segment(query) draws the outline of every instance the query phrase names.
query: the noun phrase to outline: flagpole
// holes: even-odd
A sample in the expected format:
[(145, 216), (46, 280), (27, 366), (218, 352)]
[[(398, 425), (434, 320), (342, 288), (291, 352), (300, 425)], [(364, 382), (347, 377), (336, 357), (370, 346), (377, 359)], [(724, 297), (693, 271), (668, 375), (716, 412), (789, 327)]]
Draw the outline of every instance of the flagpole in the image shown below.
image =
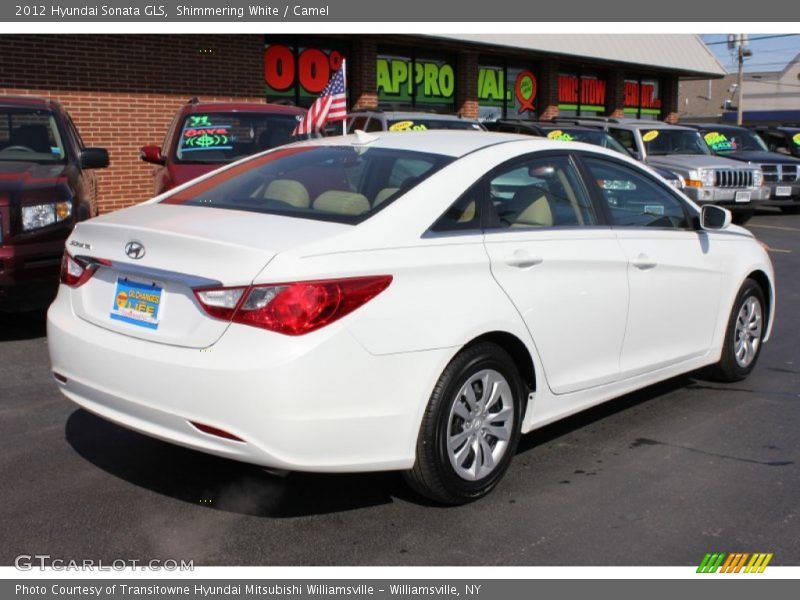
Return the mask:
[[(344, 88), (345, 94), (345, 108), (347, 108), (346, 104), (348, 95), (346, 75), (346, 59), (343, 58), (341, 67), (342, 71)], [(346, 128), (347, 130), (347, 121), (346, 116), (342, 123), (342, 136), (347, 134)]]

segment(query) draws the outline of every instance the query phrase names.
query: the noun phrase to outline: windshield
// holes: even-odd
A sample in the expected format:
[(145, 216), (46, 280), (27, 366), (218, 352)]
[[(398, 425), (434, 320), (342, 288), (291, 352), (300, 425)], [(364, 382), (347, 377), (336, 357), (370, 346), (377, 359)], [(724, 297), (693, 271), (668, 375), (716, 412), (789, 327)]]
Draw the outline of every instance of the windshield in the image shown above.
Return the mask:
[(247, 211), (353, 224), (363, 221), (454, 159), (446, 156), (403, 150), (346, 146), (296, 146), (280, 149), (227, 170), (178, 192), (160, 202), (167, 204), (178, 204)]
[(183, 163), (228, 163), (296, 140), (291, 134), (298, 122), (297, 116), (289, 114), (219, 112), (188, 115), (182, 124), (175, 150), (176, 162)]
[(646, 130), (642, 129), (641, 134), (647, 155), (670, 155), (674, 154), (691, 155), (709, 155), (712, 154), (699, 132), (679, 129), (658, 129)]
[(398, 119), (388, 120), (388, 131), (416, 131), (432, 129), (465, 130), (482, 130), (483, 128), (479, 123), (466, 119), (409, 118), (410, 119)]
[(64, 162), (65, 158), (64, 145), (53, 113), (47, 110), (19, 108), (0, 107), (0, 160), (4, 161), (53, 162)]
[(591, 131), (565, 128), (567, 129), (562, 129), (552, 130), (546, 134), (548, 139), (552, 139), (564, 141), (576, 141), (595, 145), (614, 150), (629, 157), (629, 152), (619, 142), (606, 132), (598, 130), (596, 131)]
[(722, 154), (744, 151), (769, 151), (765, 143), (752, 131), (745, 129), (718, 129), (703, 132), (703, 137), (709, 148), (715, 153)]

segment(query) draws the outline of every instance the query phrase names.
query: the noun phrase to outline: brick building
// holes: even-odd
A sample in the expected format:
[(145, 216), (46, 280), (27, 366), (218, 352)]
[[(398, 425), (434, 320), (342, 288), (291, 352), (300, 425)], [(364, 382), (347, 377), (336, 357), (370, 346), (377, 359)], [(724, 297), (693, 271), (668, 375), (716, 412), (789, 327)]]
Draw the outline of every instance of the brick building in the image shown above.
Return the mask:
[(353, 108), (396, 108), (458, 113), (468, 117), (548, 119), (557, 116), (612, 115), (675, 121), (678, 116), (678, 77), (722, 77), (724, 70), (695, 35), (506, 35), (496, 34), (449, 36), (371, 35), (245, 35), (0, 35), (3, 68), (0, 72), (0, 94), (45, 96), (59, 99), (72, 115), (88, 145), (107, 147), (113, 164), (100, 174), (101, 211), (109, 211), (143, 201), (152, 195), (152, 168), (138, 159), (140, 145), (160, 143), (177, 108), (193, 96), (205, 101), (280, 101), (309, 106), (343, 58), (347, 58), (349, 105)]

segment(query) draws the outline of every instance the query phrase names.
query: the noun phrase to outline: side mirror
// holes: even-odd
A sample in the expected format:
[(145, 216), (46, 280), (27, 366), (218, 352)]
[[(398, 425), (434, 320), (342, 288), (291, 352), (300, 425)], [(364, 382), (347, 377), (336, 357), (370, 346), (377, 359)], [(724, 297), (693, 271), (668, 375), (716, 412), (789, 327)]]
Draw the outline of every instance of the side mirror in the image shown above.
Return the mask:
[(140, 148), (140, 159), (145, 162), (158, 165), (164, 165), (166, 161), (161, 152), (161, 148), (159, 146), (149, 145)]
[(701, 227), (706, 230), (723, 230), (730, 226), (732, 219), (732, 213), (728, 210), (719, 206), (709, 204), (703, 206), (701, 210)]
[(86, 148), (81, 151), (80, 158), (80, 163), (82, 168), (87, 169), (104, 168), (109, 166), (109, 156), (107, 150), (103, 148)]

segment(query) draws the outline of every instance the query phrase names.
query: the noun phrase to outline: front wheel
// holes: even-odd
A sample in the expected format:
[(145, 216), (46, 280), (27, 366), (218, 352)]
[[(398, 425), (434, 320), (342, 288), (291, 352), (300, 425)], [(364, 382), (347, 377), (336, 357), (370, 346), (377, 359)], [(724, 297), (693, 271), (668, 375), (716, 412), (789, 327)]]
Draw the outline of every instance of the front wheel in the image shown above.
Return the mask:
[(714, 367), (716, 378), (725, 382), (733, 382), (742, 380), (753, 370), (760, 354), (762, 343), (762, 338), (766, 328), (767, 309), (764, 294), (759, 284), (751, 279), (747, 279), (740, 289), (729, 318), (721, 359)]
[(460, 352), (447, 366), (437, 382), (424, 415), (418, 438), (415, 466), (403, 474), (411, 487), (424, 496), (446, 504), (462, 504), (485, 496), (495, 487), (509, 466), (519, 439), (525, 388), (513, 360), (502, 348), (492, 343), (479, 343)]

